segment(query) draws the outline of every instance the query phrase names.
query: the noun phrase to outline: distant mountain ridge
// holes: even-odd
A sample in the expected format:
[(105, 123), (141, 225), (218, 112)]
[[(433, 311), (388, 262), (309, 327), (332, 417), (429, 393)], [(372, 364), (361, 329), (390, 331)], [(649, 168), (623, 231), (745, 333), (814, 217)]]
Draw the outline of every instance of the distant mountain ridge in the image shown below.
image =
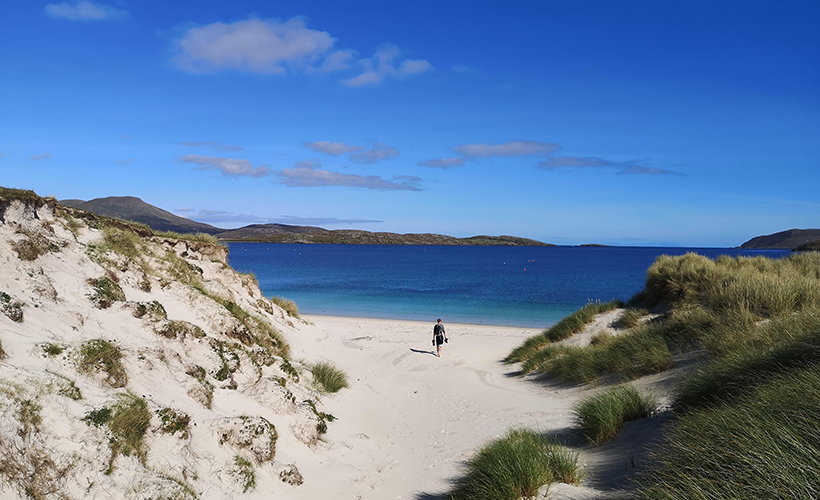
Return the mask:
[(72, 199), (58, 201), (60, 204), (84, 210), (102, 216), (122, 219), (143, 224), (157, 231), (170, 231), (182, 233), (195, 233), (200, 232), (214, 235), (225, 230), (207, 224), (194, 221), (178, 216), (147, 203), (137, 197), (124, 196), (116, 197), (97, 198), (87, 201)]
[(742, 244), (739, 248), (750, 249), (794, 249), (803, 245), (815, 242), (820, 241), (820, 229), (791, 229), (772, 234), (760, 236), (753, 238)]
[(123, 219), (144, 224), (157, 231), (172, 231), (182, 233), (207, 233), (225, 241), (281, 243), (367, 244), (372, 245), (417, 245), (480, 246), (555, 246), (535, 240), (510, 236), (487, 236), (483, 235), (464, 238), (435, 234), (404, 234), (347, 229), (333, 230), (310, 226), (300, 226), (280, 224), (255, 224), (236, 229), (226, 230), (178, 216), (149, 204), (137, 197), (125, 196), (100, 198), (86, 201), (72, 199), (59, 201), (59, 203), (103, 216)]

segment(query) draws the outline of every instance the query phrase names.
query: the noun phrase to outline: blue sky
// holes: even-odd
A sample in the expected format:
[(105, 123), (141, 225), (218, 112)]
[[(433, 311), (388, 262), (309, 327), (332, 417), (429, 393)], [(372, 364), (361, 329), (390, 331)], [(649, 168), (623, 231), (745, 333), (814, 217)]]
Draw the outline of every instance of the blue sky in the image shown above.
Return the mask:
[(132, 195), (182, 216), (224, 227), (271, 222), (406, 233), (431, 232), (459, 236), (511, 234), (561, 244), (735, 246), (756, 235), (820, 225), (820, 8), (818, 1), (744, 2), (478, 1), (351, 2), (173, 1), (60, 1), (6, 0), (0, 8), (0, 185), (25, 188), (63, 199)]

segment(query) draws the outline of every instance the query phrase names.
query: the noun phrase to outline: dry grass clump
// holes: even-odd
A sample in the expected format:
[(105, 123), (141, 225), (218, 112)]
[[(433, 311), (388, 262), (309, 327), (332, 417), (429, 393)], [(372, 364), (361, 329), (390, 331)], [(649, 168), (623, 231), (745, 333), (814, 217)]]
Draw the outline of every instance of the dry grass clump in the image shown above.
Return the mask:
[(157, 237), (174, 239), (214, 245), (223, 245), (215, 236), (205, 233), (200, 232), (196, 233), (181, 233), (170, 231), (155, 231), (154, 233)]
[(181, 338), (188, 336), (196, 338), (202, 338), (206, 336), (206, 334), (202, 328), (186, 321), (177, 320), (161, 322), (155, 328), (156, 333), (170, 339)]
[(233, 467), (228, 470), (229, 474), (235, 478), (243, 488), (243, 494), (253, 490), (256, 486), (256, 477), (254, 468), (251, 461), (237, 454), (234, 458), (234, 462)]
[(643, 394), (631, 386), (618, 386), (609, 389), (597, 395), (585, 399), (576, 405), (574, 409), (576, 427), (589, 442), (598, 445), (615, 438), (625, 422), (653, 416), (657, 412), (659, 405), (657, 398), (651, 395)]
[(180, 438), (187, 439), (190, 435), (189, 424), (190, 426), (190, 416), (183, 412), (175, 410), (171, 408), (166, 407), (157, 410), (156, 412), (161, 422), (160, 431), (167, 434), (173, 435), (180, 432)]
[(23, 321), (22, 303), (1, 290), (0, 293), (0, 311), (11, 320), (18, 323)]
[(119, 348), (114, 344), (108, 341), (101, 339), (94, 339), (83, 343), (80, 347), (78, 368), (80, 372), (88, 374), (94, 373), (102, 371), (107, 375), (106, 381), (111, 387), (115, 388), (124, 387), (127, 382), (127, 375), (124, 367), (122, 363), (122, 354)]
[(345, 372), (340, 369), (333, 364), (328, 362), (321, 362), (311, 366), (311, 371), (313, 375), (315, 384), (324, 392), (329, 393), (334, 393), (349, 386)]
[(288, 315), (292, 317), (299, 318), (299, 312), (297, 304), (293, 301), (282, 297), (272, 297), (270, 300), (275, 304), (284, 310)]
[(119, 400), (111, 407), (103, 407), (99, 409), (89, 411), (83, 419), (86, 423), (100, 427), (105, 424), (111, 433), (109, 444), (111, 455), (106, 475), (113, 472), (115, 459), (118, 455), (129, 456), (134, 455), (144, 464), (147, 457), (147, 451), (144, 441), (144, 437), (150, 427), (151, 413), (144, 399), (130, 393), (119, 394)]
[(97, 308), (104, 309), (111, 307), (115, 301), (126, 301), (125, 293), (116, 281), (110, 277), (104, 276), (104, 277), (88, 280), (88, 284), (93, 287), (93, 292), (89, 297)]
[(20, 260), (27, 261), (32, 261), (49, 252), (55, 252), (61, 250), (58, 246), (51, 242), (46, 238), (38, 234), (26, 234), (26, 237), (18, 241), (11, 241), (11, 248), (17, 253)]
[(510, 431), (503, 437), (480, 448), (472, 458), (466, 462), (464, 475), (456, 480), (456, 486), (450, 493), (451, 500), (514, 500), (535, 498), (540, 487), (557, 482), (578, 484), (583, 476), (577, 465), (578, 455), (562, 448), (549, 436), (528, 429), (515, 429)]

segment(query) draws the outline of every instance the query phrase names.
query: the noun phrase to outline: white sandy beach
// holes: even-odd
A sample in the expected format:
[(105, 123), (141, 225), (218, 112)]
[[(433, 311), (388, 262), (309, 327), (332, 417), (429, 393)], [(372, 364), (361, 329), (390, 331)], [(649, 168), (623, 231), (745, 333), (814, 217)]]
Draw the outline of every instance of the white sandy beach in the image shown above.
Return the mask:
[[(34, 488), (46, 498), (109, 498), (388, 499), (431, 500), (443, 497), (466, 459), (477, 449), (514, 427), (529, 427), (572, 439), (572, 406), (595, 387), (566, 387), (517, 376), (516, 367), (502, 364), (502, 358), (539, 329), (447, 323), (449, 342), (438, 359), (431, 344), (434, 314), (428, 322), (316, 316), (292, 317), (263, 297), (253, 278), (236, 273), (225, 264), (222, 247), (159, 238), (144, 241), (143, 256), (153, 264), (151, 273), (109, 251), (105, 268), (91, 258), (89, 251), (103, 240), (102, 231), (83, 226), (74, 235), (47, 206), (34, 207), (15, 202), (8, 206), (0, 230), (0, 281), (4, 314), (0, 316), (0, 413), (0, 457), (8, 466), (0, 470), (0, 498), (26, 498), (26, 488)], [(581, 464), (589, 474), (582, 486), (552, 485), (549, 499), (587, 499), (605, 490), (607, 497), (642, 458), (642, 444), (656, 435), (662, 419), (628, 423), (617, 440), (599, 448), (581, 445)], [(88, 412), (115, 405), (125, 397), (139, 398), (150, 413), (143, 456), (111, 453), (112, 429), (87, 423)], [(127, 381), (114, 385), (99, 368), (90, 373), (80, 368), (81, 347), (100, 338), (111, 342), (121, 353)], [(284, 357), (269, 354), (249, 336), (248, 326), (225, 303), (277, 331), (291, 346), (291, 372)], [(346, 372), (351, 387), (325, 395), (314, 385), (310, 367), (318, 361), (330, 361)], [(105, 275), (117, 280), (124, 296), (106, 308), (95, 305), (91, 279)], [(594, 332), (610, 328), (619, 311), (604, 314), (565, 343), (584, 344)], [(51, 243), (48, 251), (32, 260), (22, 260), (14, 248), (32, 238)], [(184, 432), (166, 432), (159, 414), (170, 409), (191, 419)], [(203, 293), (170, 277), (169, 263), (196, 271)], [(635, 382), (666, 394), (677, 369)], [(322, 412), (335, 416), (324, 435), (320, 429)], [(144, 311), (156, 303), (164, 312), (158, 318)], [(167, 334), (164, 329), (173, 323), (188, 330)], [(61, 348), (58, 354), (45, 353), (48, 346)], [(245, 474), (237, 460), (249, 461)]]
[(291, 341), (295, 358), (320, 355), (346, 370), (352, 386), (324, 399), (325, 409), (340, 419), (332, 424), (324, 442), (320, 444), (322, 460), (306, 463), (298, 453), (286, 460), (283, 455), (295, 450), (283, 450), (280, 460), (296, 462), (305, 477), (305, 484), (291, 491), (287, 498), (320, 498), (336, 492), (339, 498), (384, 499), (430, 498), (448, 489), (448, 480), (456, 476), (464, 459), (480, 445), (516, 426), (548, 430), (566, 428), (570, 423), (570, 409), (578, 390), (555, 390), (512, 376), (514, 369), (500, 363), (501, 358), (522, 341), (538, 331), (523, 328), (445, 323), (450, 341), (444, 345), (441, 359), (435, 356), (431, 343), (433, 322), (423, 322), (312, 316)]

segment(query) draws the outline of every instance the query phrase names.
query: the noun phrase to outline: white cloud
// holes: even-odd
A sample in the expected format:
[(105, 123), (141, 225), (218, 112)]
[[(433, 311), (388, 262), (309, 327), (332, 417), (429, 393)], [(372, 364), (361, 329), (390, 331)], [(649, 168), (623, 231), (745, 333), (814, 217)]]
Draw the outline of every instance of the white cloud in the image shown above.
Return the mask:
[(49, 159), (52, 157), (51, 153), (42, 153), (44, 154), (35, 155), (31, 157), (31, 160), (35, 160), (36, 161), (44, 159)]
[(122, 19), (128, 17), (128, 12), (114, 7), (83, 0), (72, 4), (65, 2), (58, 4), (47, 4), (44, 11), (50, 16), (56, 18), (62, 18), (74, 21), (93, 21), (116, 20)]
[(453, 151), (469, 159), (497, 157), (538, 156), (546, 156), (559, 149), (560, 145), (553, 143), (548, 143), (537, 141), (513, 141), (497, 145), (481, 144), (470, 144), (453, 147)]
[(686, 175), (679, 172), (674, 171), (670, 170), (657, 168), (640, 166), (636, 165), (631, 165), (618, 172), (618, 174), (627, 174), (650, 175)]
[(561, 167), (577, 168), (592, 167), (607, 167), (622, 166), (613, 162), (601, 159), (602, 158), (585, 157), (557, 156), (539, 162), (539, 167), (546, 169), (553, 169)]
[(277, 174), (283, 184), (292, 187), (314, 187), (337, 186), (355, 187), (378, 190), (400, 190), (421, 191), (420, 178), (411, 176), (403, 176), (388, 180), (378, 176), (365, 176), (353, 174), (348, 174), (323, 170), (313, 167), (302, 166), (297, 164), (296, 168), (280, 170)]
[(304, 143), (304, 146), (309, 148), (317, 152), (323, 153), (332, 156), (336, 156), (357, 151), (364, 149), (364, 146), (357, 146), (349, 145), (343, 142), (315, 141), (317, 142), (310, 142)]
[[(228, 24), (218, 22), (187, 30), (183, 36), (175, 42), (177, 53), (172, 61), (179, 69), (193, 73), (212, 73), (223, 70), (268, 74), (284, 74), (289, 69), (306, 69), (319, 60), (333, 47), (334, 40), (327, 32), (309, 29), (301, 19), (295, 18), (285, 22), (274, 19), (250, 19)], [(345, 58), (337, 53), (331, 54), (332, 58), (327, 67), (342, 67)]]
[(358, 87), (379, 84), (387, 77), (402, 79), (408, 76), (432, 70), (433, 66), (425, 60), (415, 60), (405, 59), (396, 67), (395, 61), (400, 57), (401, 51), (395, 46), (390, 45), (378, 50), (371, 59), (363, 59), (358, 62), (363, 68), (362, 73), (355, 77), (340, 82), (351, 87)]
[(349, 69), (354, 56), (354, 51), (350, 50), (338, 50), (328, 55), (325, 59), (321, 66), (320, 66), (314, 70), (316, 71), (324, 73)]
[(466, 160), (463, 158), (445, 158), (443, 159), (435, 159), (423, 161), (418, 163), (419, 166), (431, 167), (440, 168), (447, 169), (445, 168), (459, 167), (463, 166)]
[(349, 156), (350, 160), (359, 163), (374, 163), (389, 159), (399, 154), (396, 148), (377, 141), (374, 144), (370, 150), (362, 150), (354, 153)]
[(186, 155), (181, 158), (182, 162), (197, 164), (196, 170), (216, 170), (221, 171), (223, 175), (230, 176), (240, 176), (259, 177), (266, 176), (271, 174), (271, 169), (265, 166), (255, 167), (247, 159), (235, 159), (196, 155)]
[(273, 219), (275, 222), (284, 224), (295, 225), (329, 226), (347, 225), (371, 223), (383, 223), (383, 220), (357, 219), (341, 219), (333, 217), (309, 217), (287, 216), (281, 216)]
[(628, 162), (620, 162), (607, 160), (595, 157), (583, 157), (559, 156), (545, 159), (537, 164), (542, 168), (549, 170), (553, 170), (557, 168), (611, 168), (618, 169), (618, 174), (653, 175), (685, 175), (678, 172), (670, 170), (643, 166)]
[(236, 145), (222, 144), (211, 141), (206, 141), (204, 142), (179, 142), (178, 144), (183, 146), (192, 147), (201, 147), (210, 148), (218, 151), (229, 152), (233, 152), (242, 150), (242, 148)]
[(318, 152), (333, 156), (338, 156), (344, 154), (350, 154), (349, 159), (354, 162), (365, 164), (375, 163), (390, 159), (400, 154), (397, 149), (384, 143), (376, 141), (369, 150), (363, 146), (353, 145), (349, 145), (343, 142), (316, 141), (304, 143), (304, 146)]

